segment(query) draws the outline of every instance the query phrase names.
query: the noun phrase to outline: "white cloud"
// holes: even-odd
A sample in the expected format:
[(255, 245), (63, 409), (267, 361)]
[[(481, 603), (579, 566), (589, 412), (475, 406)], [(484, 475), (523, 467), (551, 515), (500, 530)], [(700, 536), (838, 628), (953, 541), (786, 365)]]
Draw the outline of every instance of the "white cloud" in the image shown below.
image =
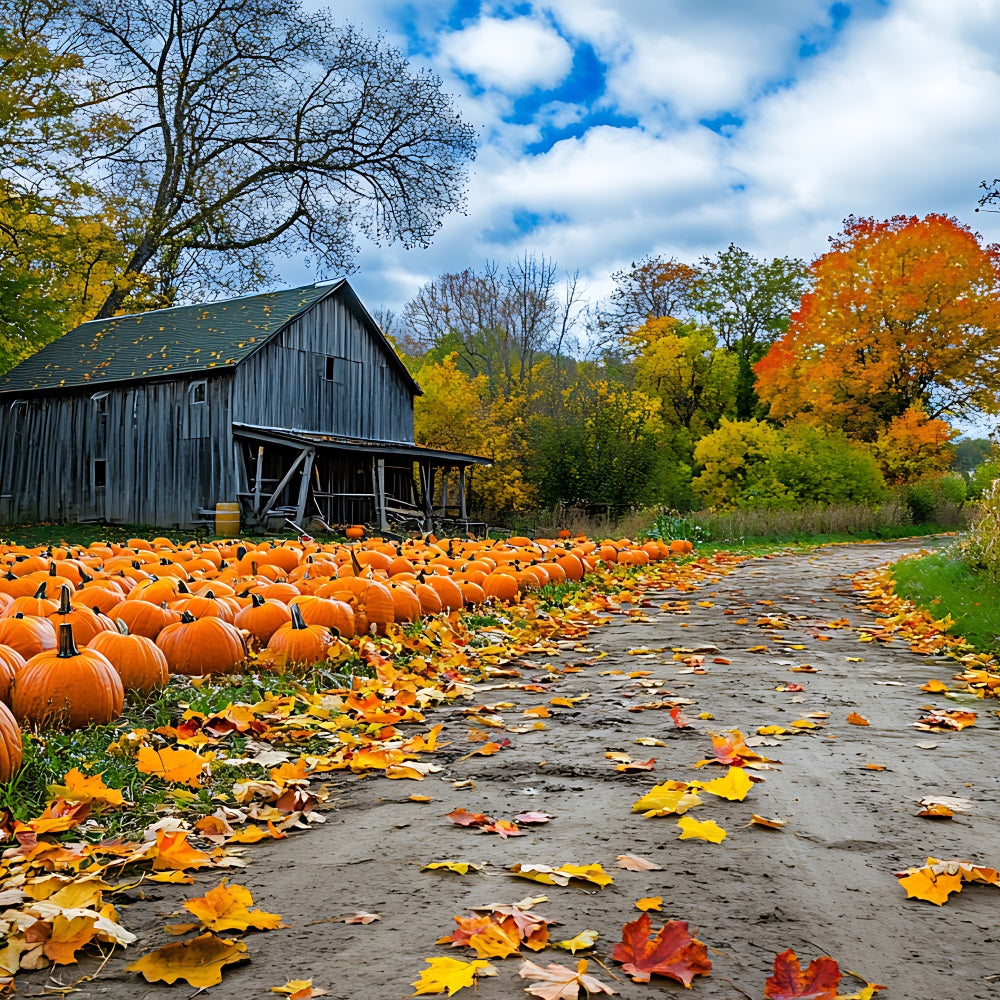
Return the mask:
[(573, 56), (571, 47), (554, 29), (535, 19), (523, 16), (511, 19), (484, 17), (462, 30), (448, 33), (439, 40), (439, 52), (454, 71), (474, 76), (483, 87), (494, 87), (516, 95), (536, 88), (551, 88), (563, 80), (571, 68)]

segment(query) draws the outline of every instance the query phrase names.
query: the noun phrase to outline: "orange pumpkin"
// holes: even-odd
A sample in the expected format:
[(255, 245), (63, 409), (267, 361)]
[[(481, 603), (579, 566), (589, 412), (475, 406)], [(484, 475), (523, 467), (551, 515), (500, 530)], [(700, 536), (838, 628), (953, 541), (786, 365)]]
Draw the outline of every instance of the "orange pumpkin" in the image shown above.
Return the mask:
[(116, 631), (103, 631), (94, 636), (88, 645), (89, 649), (96, 650), (105, 656), (117, 672), (125, 690), (146, 693), (163, 686), (169, 681), (169, 670), (165, 656), (152, 639), (141, 635), (131, 635), (122, 621)]
[(32, 657), (17, 674), (11, 686), (11, 705), (13, 714), (17, 719), (39, 727), (82, 728), (88, 725), (109, 723), (120, 714), (123, 706), (124, 691), (121, 679), (109, 661), (96, 650), (79, 650), (75, 645), (72, 624), (61, 624), (59, 630), (59, 647), (55, 650), (47, 650)]
[(164, 652), (171, 673), (199, 676), (214, 673), (234, 673), (238, 671), (246, 655), (246, 648), (241, 634), (234, 625), (215, 617), (195, 618), (188, 612), (183, 612), (180, 621), (165, 627), (156, 638), (156, 645)]
[(272, 636), (266, 647), (267, 651), (276, 663), (287, 664), (314, 664), (325, 660), (328, 648), (333, 639), (331, 631), (323, 626), (306, 624), (297, 605), (292, 605), (291, 610), (291, 621), (278, 628)]
[(11, 780), (20, 769), (22, 762), (22, 736), (16, 720), (5, 704), (0, 703), (0, 782), (5, 783)]

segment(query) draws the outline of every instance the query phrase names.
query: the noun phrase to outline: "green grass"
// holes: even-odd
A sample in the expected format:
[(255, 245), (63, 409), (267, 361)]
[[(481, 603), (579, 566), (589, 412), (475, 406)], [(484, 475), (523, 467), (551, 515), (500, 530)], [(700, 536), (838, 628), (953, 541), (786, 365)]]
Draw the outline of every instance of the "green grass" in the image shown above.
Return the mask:
[[(213, 677), (199, 688), (182, 678), (174, 678), (168, 686), (148, 696), (128, 695), (122, 715), (113, 723), (67, 732), (24, 733), (24, 761), (21, 769), (8, 785), (0, 785), (0, 809), (23, 821), (38, 816), (46, 807), (49, 786), (61, 784), (65, 774), (75, 767), (87, 775), (101, 773), (107, 787), (120, 789), (131, 804), (126, 810), (109, 810), (98, 816), (94, 835), (134, 837), (156, 819), (163, 806), (178, 804), (187, 812), (209, 813), (218, 807), (218, 796), (230, 792), (237, 781), (266, 776), (258, 765), (232, 766), (215, 765), (210, 788), (195, 790), (169, 785), (155, 777), (138, 772), (132, 754), (107, 751), (109, 746), (131, 731), (176, 724), (186, 708), (212, 716), (232, 703), (257, 703), (267, 694), (286, 696), (302, 688), (313, 690), (339, 686), (332, 674), (321, 675), (314, 669), (306, 679), (293, 675), (258, 677), (247, 675)], [(314, 738), (283, 748), (292, 753), (329, 753), (331, 743), (320, 733)], [(234, 734), (219, 745), (238, 757), (246, 740)]]
[(938, 619), (949, 615), (956, 621), (949, 633), (962, 637), (979, 651), (1000, 652), (1000, 585), (974, 573), (956, 551), (951, 549), (925, 557), (902, 560), (894, 565), (892, 571), (898, 595), (912, 601)]

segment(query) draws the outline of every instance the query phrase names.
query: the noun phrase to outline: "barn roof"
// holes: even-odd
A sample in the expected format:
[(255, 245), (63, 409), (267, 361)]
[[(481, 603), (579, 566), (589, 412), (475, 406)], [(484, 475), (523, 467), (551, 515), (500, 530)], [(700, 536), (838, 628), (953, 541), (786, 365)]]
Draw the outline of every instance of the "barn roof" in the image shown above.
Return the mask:
[(83, 387), (100, 387), (117, 382), (182, 376), (193, 373), (212, 373), (236, 366), (302, 313), (330, 294), (344, 290), (372, 333), (383, 341), (386, 350), (415, 393), (421, 392), (345, 279), (336, 282), (310, 285), (210, 303), (181, 306), (87, 322), (74, 328), (0, 377), (0, 394)]

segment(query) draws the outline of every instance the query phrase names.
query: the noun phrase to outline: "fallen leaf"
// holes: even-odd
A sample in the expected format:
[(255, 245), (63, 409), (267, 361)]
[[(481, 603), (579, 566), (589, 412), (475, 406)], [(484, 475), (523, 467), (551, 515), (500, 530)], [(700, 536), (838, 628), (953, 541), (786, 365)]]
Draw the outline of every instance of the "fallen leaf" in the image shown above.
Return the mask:
[(788, 820), (779, 818), (770, 819), (756, 814), (752, 814), (751, 820), (751, 824), (760, 826), (771, 829), (781, 829), (787, 824)]
[(712, 820), (698, 821), (689, 816), (684, 816), (678, 822), (677, 826), (682, 831), (678, 838), (680, 840), (698, 839), (714, 843), (721, 843), (728, 834)]
[(288, 996), (290, 1000), (311, 1000), (311, 998), (328, 995), (326, 990), (312, 986), (312, 979), (307, 980), (292, 980), (282, 986), (273, 986), (270, 991)]
[(661, 910), (663, 901), (662, 897), (657, 896), (655, 897), (643, 897), (636, 901), (635, 905), (637, 909), (643, 912), (652, 911), (657, 911)]
[(745, 799), (753, 783), (744, 770), (738, 767), (730, 767), (725, 776), (706, 783), (694, 782), (700, 789), (713, 795), (732, 801), (741, 801)]
[(572, 878), (591, 882), (601, 887), (612, 884), (613, 880), (611, 876), (607, 875), (599, 863), (588, 865), (579, 865), (565, 864), (557, 868), (540, 865), (526, 865), (516, 864), (509, 869), (516, 875), (546, 884), (567, 886)]
[(690, 936), (685, 922), (673, 920), (668, 922), (652, 937), (650, 919), (648, 913), (642, 913), (637, 920), (623, 925), (622, 940), (614, 946), (613, 957), (636, 982), (649, 983), (651, 975), (655, 974), (680, 982), (688, 988), (696, 975), (709, 975), (712, 967), (704, 944)]
[(869, 726), (870, 722), (858, 713), (852, 711), (847, 717), (847, 722), (853, 725), (860, 726)]
[(768, 1000), (795, 1000), (802, 997), (811, 1000), (837, 1000), (837, 987), (842, 977), (837, 963), (831, 958), (825, 956), (812, 961), (804, 972), (793, 949), (789, 949), (775, 957), (773, 975), (766, 980), (764, 994)]
[(542, 824), (551, 821), (554, 817), (544, 812), (525, 812), (514, 817), (516, 822), (526, 824)]
[(225, 966), (248, 961), (247, 945), (243, 942), (221, 938), (209, 931), (189, 941), (169, 944), (146, 955), (127, 967), (128, 971), (141, 972), (148, 982), (164, 982), (170, 984), (182, 979), (194, 987), (201, 989), (216, 985), (222, 981), (222, 971)]
[(186, 900), (183, 905), (191, 913), (209, 930), (220, 932), (229, 930), (244, 931), (252, 928), (261, 930), (274, 929), (281, 926), (281, 915), (249, 909), (253, 902), (252, 894), (246, 887), (235, 884), (228, 885), (224, 878), (219, 885), (209, 890), (204, 896)]
[(951, 893), (961, 891), (964, 882), (981, 882), (995, 886), (1000, 886), (1000, 875), (996, 870), (969, 862), (956, 860), (944, 861), (929, 857), (925, 866), (909, 869), (896, 875), (907, 894), (907, 898), (917, 898), (942, 906)]
[(457, 873), (463, 875), (467, 874), (469, 870), (482, 871), (482, 866), (469, 862), (454, 860), (443, 860), (431, 862), (423, 866), (422, 870), (445, 870)]
[(974, 725), (976, 720), (976, 713), (969, 711), (954, 710), (948, 711), (932, 712), (912, 725), (919, 729), (929, 731), (957, 731)]
[(535, 981), (537, 985), (526, 987), (525, 992), (545, 1000), (570, 1000), (579, 996), (581, 987), (588, 996), (599, 994), (613, 995), (619, 992), (586, 973), (588, 962), (584, 958), (578, 963), (576, 972), (554, 962), (544, 967), (526, 960), (518, 972), (522, 979)]
[(866, 763), (864, 768), (868, 770), (879, 771), (883, 771), (887, 770), (887, 766), (873, 763)]
[(700, 805), (702, 801), (695, 790), (695, 784), (671, 780), (655, 786), (651, 789), (632, 806), (633, 812), (642, 812), (646, 818), (670, 815), (682, 815), (695, 806)]
[(459, 990), (474, 985), (477, 975), (493, 975), (495, 971), (487, 961), (479, 960), (464, 962), (448, 957), (438, 957), (424, 959), (432, 967), (422, 971), (418, 980), (412, 983), (416, 988), (413, 996), (428, 994), (447, 993), (450, 997)]
[(135, 768), (141, 773), (152, 775), (170, 783), (183, 783), (195, 788), (201, 788), (201, 777), (208, 764), (208, 760), (194, 751), (182, 748), (177, 749), (166, 747), (156, 750), (147, 746), (141, 746), (138, 751)]
[(663, 866), (644, 858), (632, 855), (625, 854), (617, 856), (616, 861), (617, 867), (632, 871), (664, 870)]
[(920, 805), (926, 807), (941, 806), (951, 810), (953, 812), (965, 812), (974, 807), (975, 803), (971, 800), (967, 798), (946, 796), (925, 796), (918, 801)]
[(598, 931), (590, 929), (582, 931), (573, 938), (555, 943), (555, 946), (561, 949), (570, 951), (574, 955), (576, 951), (592, 948), (598, 939), (599, 935)]

